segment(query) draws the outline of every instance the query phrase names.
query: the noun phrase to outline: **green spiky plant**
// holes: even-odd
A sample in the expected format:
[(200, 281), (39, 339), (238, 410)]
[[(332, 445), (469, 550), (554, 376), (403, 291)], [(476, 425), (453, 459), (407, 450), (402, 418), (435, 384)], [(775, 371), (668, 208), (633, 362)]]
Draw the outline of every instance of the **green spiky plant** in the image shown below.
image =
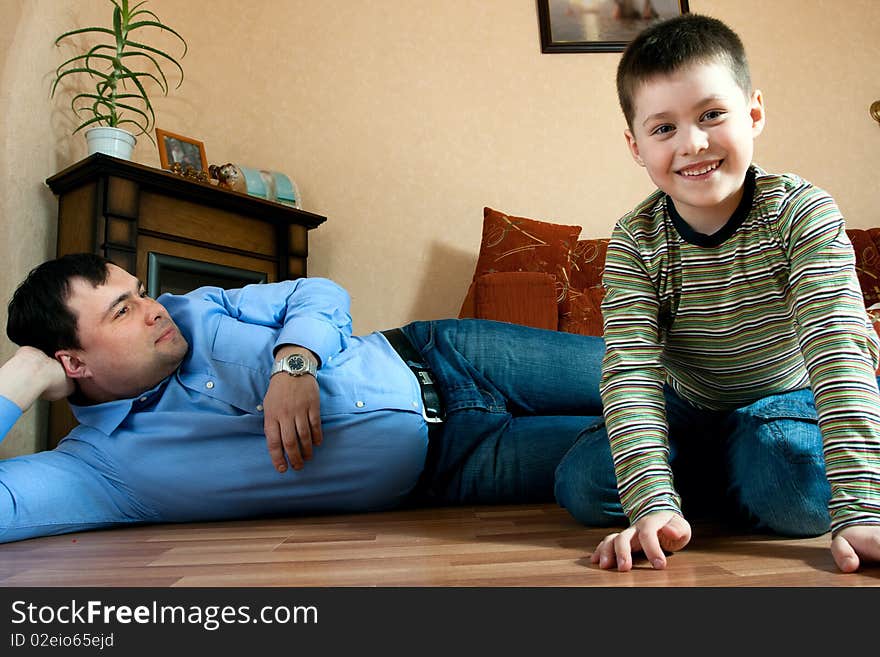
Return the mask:
[(68, 59), (57, 68), (51, 93), (53, 97), (61, 81), (76, 74), (86, 74), (95, 81), (95, 91), (79, 93), (72, 98), (70, 106), (78, 118), (88, 117), (74, 130), (74, 134), (87, 127), (104, 125), (121, 128), (129, 124), (139, 131), (133, 134), (146, 134), (153, 141), (149, 131), (155, 123), (155, 113), (145, 86), (155, 83), (166, 96), (169, 89), (168, 81), (160, 63), (171, 63), (180, 73), (179, 87), (183, 80), (183, 70), (177, 59), (156, 48), (131, 39), (133, 32), (148, 28), (157, 28), (173, 34), (183, 45), (183, 58), (187, 50), (187, 43), (178, 32), (163, 24), (154, 12), (140, 8), (146, 4), (145, 0), (130, 7), (128, 0), (109, 0), (114, 5), (112, 29), (103, 27), (89, 27), (68, 31), (56, 38), (56, 46), (63, 40), (77, 35), (88, 34), (108, 35), (113, 43), (100, 43), (91, 47), (87, 52)]

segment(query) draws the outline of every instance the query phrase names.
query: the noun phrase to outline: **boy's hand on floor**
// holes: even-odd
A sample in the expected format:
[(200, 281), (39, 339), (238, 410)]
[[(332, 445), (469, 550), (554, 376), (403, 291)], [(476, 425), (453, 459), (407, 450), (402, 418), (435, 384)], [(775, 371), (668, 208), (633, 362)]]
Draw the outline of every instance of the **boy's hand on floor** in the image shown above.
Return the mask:
[(608, 535), (599, 545), (591, 556), (591, 562), (598, 564), (601, 569), (610, 569), (616, 566), (619, 571), (624, 572), (632, 569), (632, 552), (643, 552), (655, 569), (663, 569), (667, 566), (664, 551), (673, 552), (683, 549), (690, 540), (692, 534), (690, 525), (682, 516), (670, 511), (659, 511), (643, 517), (633, 525), (621, 532)]
[(832, 555), (838, 568), (845, 573), (855, 572), (859, 568), (861, 561), (872, 562), (880, 562), (880, 525), (855, 525), (844, 528), (832, 539), (831, 548)]

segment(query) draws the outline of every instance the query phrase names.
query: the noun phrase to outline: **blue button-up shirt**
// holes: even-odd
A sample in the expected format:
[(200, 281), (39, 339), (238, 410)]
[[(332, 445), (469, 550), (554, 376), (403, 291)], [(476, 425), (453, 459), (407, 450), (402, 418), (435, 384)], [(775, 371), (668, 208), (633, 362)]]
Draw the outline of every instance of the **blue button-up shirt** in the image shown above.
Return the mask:
[[(163, 295), (160, 299), (191, 346), (178, 371), (138, 397), (89, 406), (72, 406), (80, 424), (51, 451), (0, 461), (0, 542), (127, 523), (211, 520), (263, 515), (366, 511), (390, 508), (400, 503), (415, 486), (426, 457), (427, 437), (419, 388), (414, 376), (380, 333), (352, 337), (348, 293), (327, 279), (309, 278), (228, 290), (206, 287), (181, 296)], [(302, 470), (277, 473), (270, 460), (263, 431), (262, 400), (267, 390), (275, 347), (296, 343), (316, 353), (322, 364), (318, 374), (324, 440)], [(7, 425), (17, 417), (16, 411), (0, 403)]]

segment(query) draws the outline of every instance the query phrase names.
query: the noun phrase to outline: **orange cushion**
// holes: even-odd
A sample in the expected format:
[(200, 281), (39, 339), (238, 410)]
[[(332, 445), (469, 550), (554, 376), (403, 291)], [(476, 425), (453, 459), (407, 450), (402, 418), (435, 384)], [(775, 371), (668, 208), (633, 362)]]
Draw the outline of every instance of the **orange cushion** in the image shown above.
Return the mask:
[(542, 272), (552, 274), (556, 280), (556, 298), (561, 301), (567, 293), (571, 270), (571, 257), (582, 227), (563, 225), (508, 215), (487, 207), (484, 211), (483, 231), (479, 255), (473, 280), (484, 274), (500, 272)]
[[(873, 328), (880, 338), (880, 304), (867, 308), (867, 314)], [(880, 365), (875, 372), (880, 376)]]
[(561, 312), (558, 330), (582, 335), (602, 336), (604, 331), (603, 320), (601, 312), (601, 305), (605, 292), (605, 288), (600, 285), (582, 289), (570, 288), (568, 297), (561, 307)]
[(480, 276), (474, 283), (474, 296), (475, 316), (484, 319), (503, 321), (556, 331), (558, 324), (558, 309), (555, 280), (550, 274), (539, 272), (499, 272)]
[(880, 242), (880, 229), (873, 228), (871, 229), (848, 229), (847, 233), (852, 243), (856, 258), (856, 271), (865, 301), (865, 307), (880, 303), (880, 250), (877, 249)]
[(584, 289), (602, 284), (602, 275), (604, 271), (605, 260), (609, 239), (605, 239), (587, 239), (578, 241), (572, 255), (571, 281), (571, 288)]

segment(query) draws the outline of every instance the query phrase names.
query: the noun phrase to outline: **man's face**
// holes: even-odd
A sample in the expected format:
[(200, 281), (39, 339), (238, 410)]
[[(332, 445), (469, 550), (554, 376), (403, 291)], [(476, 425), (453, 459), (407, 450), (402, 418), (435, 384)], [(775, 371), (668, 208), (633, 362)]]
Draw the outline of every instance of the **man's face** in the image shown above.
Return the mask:
[(652, 181), (671, 197), (680, 215), (696, 229), (707, 226), (719, 227), (731, 216), (741, 199), (745, 174), (752, 160), (755, 139), (763, 129), (764, 121), (763, 101), (759, 90), (747, 98), (723, 63), (694, 64), (669, 75), (660, 75), (646, 81), (635, 93), (635, 113), (631, 129), (624, 133), (635, 161), (645, 167)]
[(141, 283), (123, 269), (110, 264), (106, 282), (96, 288), (82, 278), (72, 278), (67, 305), (77, 318), (77, 331), (81, 348), (59, 351), (56, 355), (61, 361), (70, 377), (78, 380), (82, 392), (94, 402), (133, 397), (154, 386), (173, 372), (180, 364), (189, 346), (163, 306), (147, 296)]

